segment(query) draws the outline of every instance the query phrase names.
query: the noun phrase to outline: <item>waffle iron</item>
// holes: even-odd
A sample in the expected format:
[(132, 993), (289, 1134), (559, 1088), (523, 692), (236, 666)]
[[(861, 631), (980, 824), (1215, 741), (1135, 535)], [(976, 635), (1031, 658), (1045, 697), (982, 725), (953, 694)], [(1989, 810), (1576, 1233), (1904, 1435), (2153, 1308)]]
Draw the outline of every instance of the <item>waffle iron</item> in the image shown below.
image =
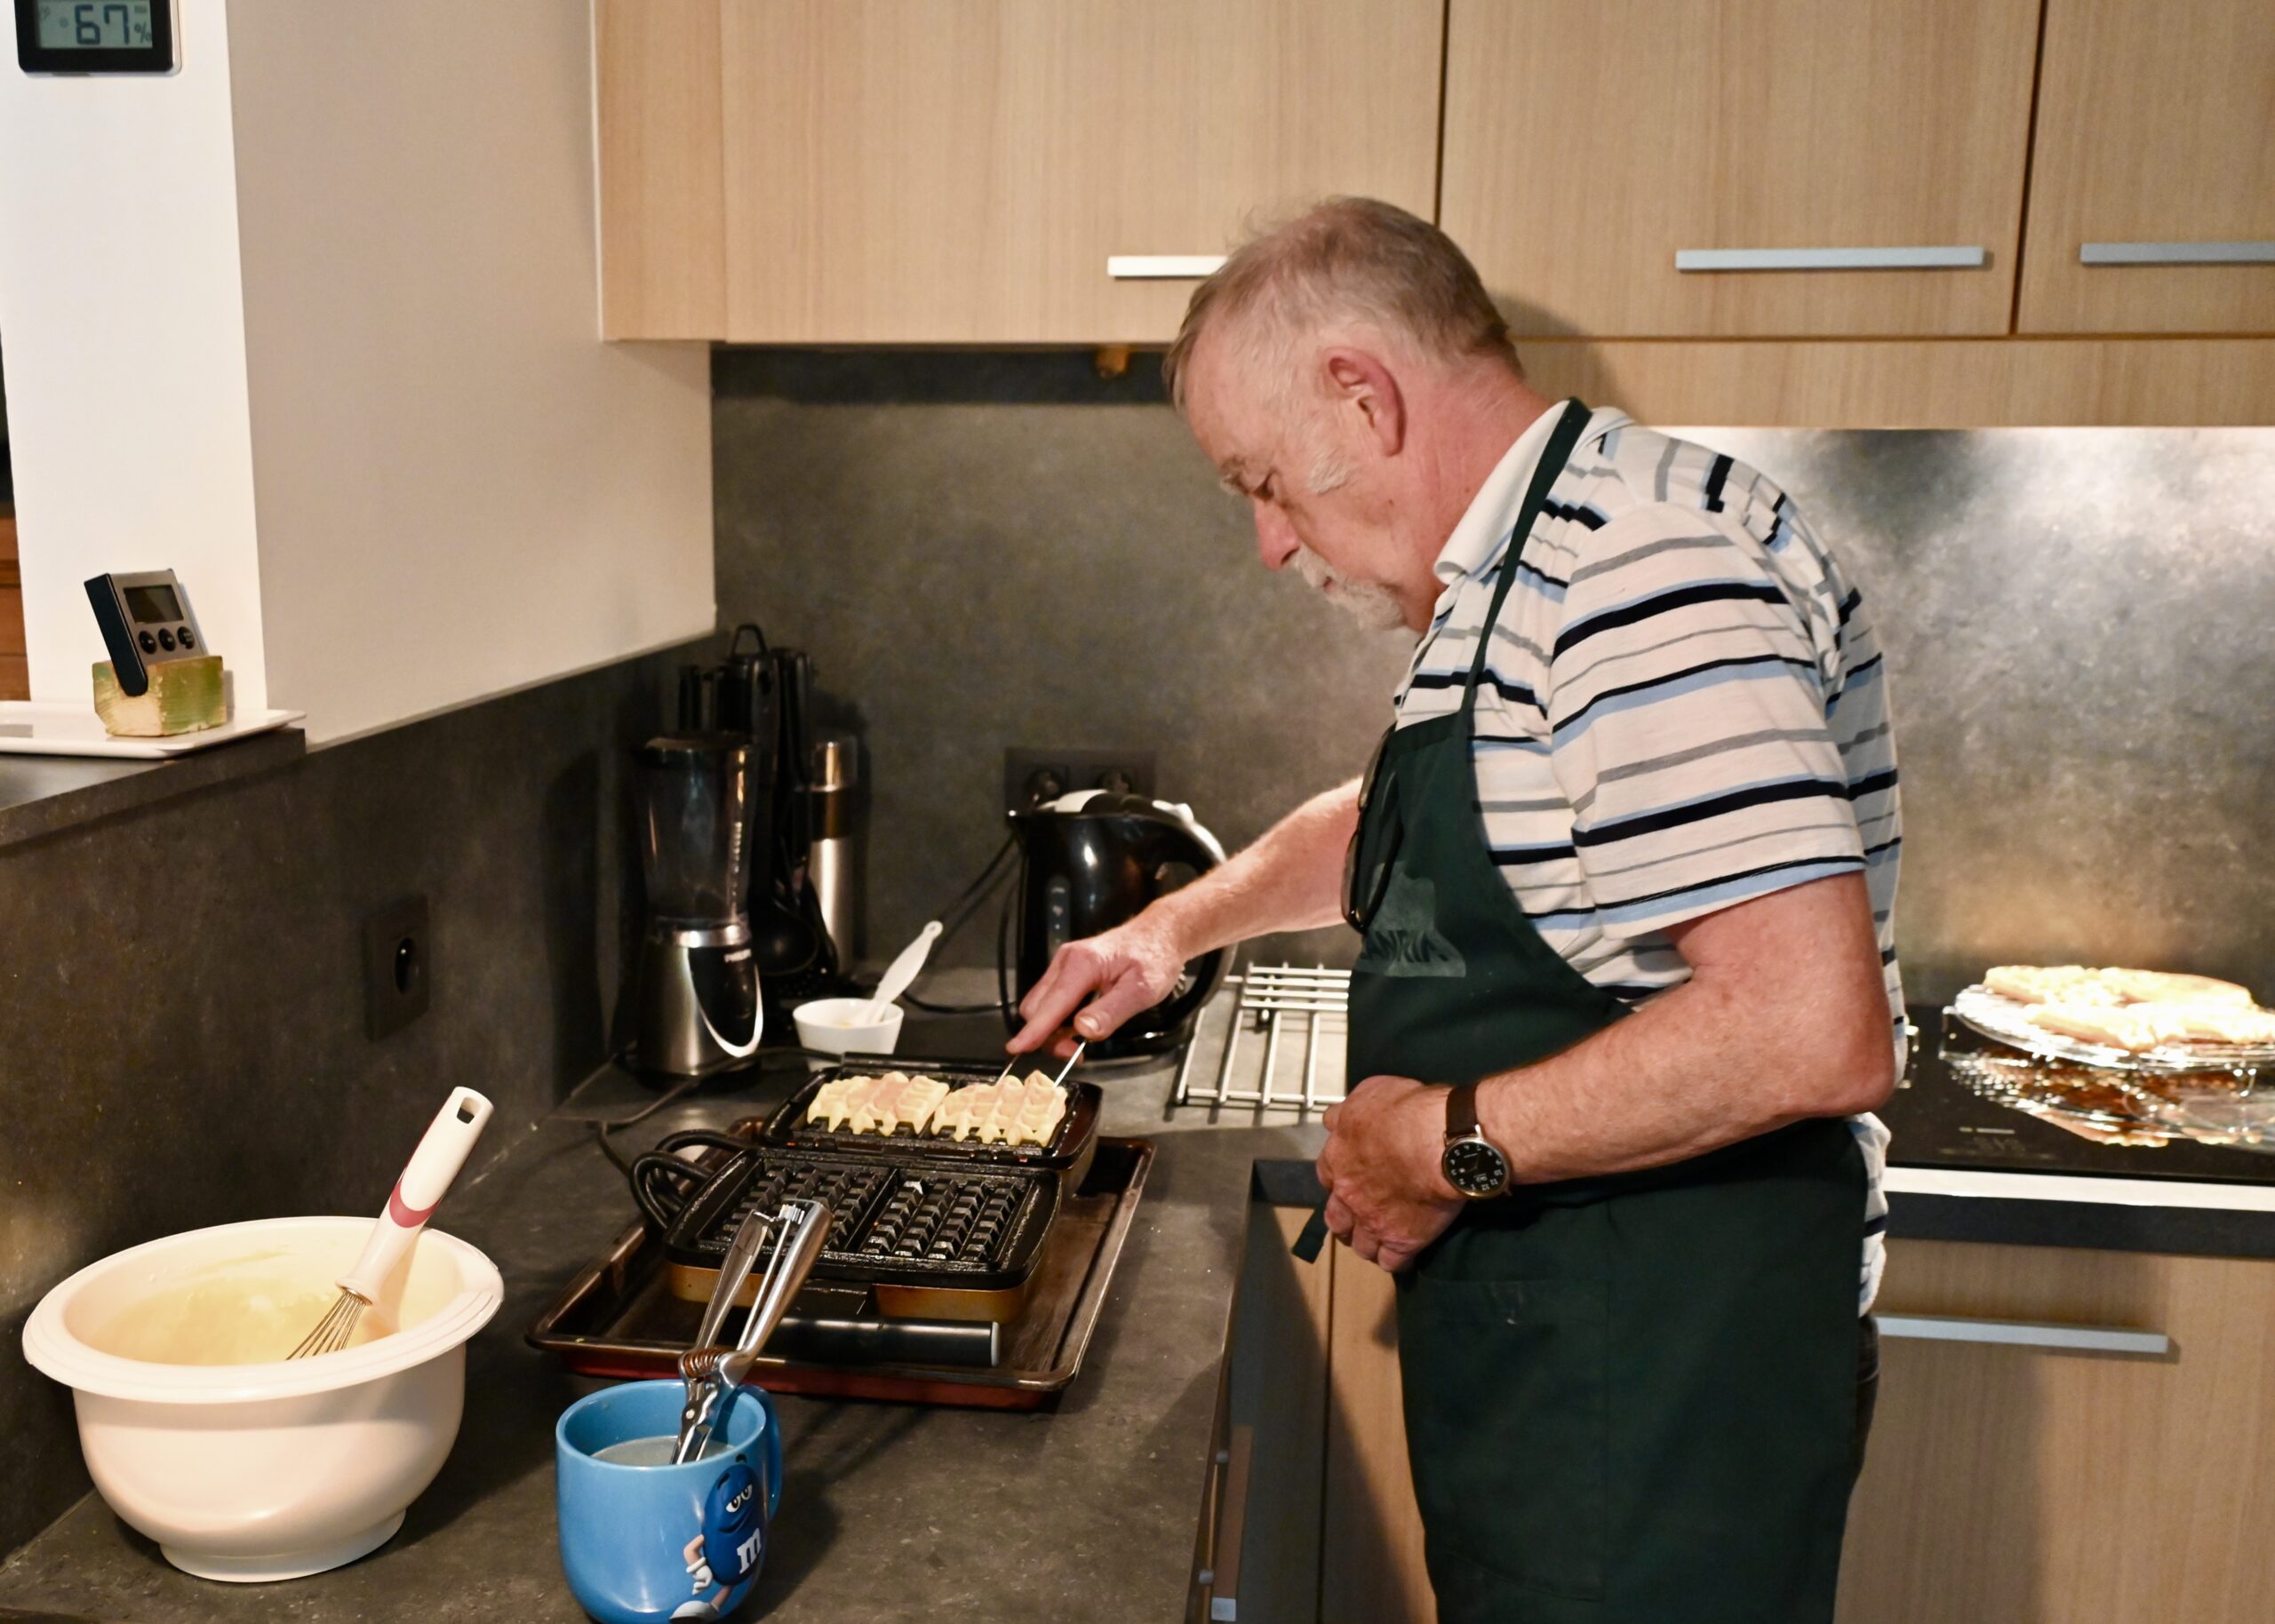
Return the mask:
[[(1049, 1144), (1012, 1146), (918, 1136), (904, 1129), (892, 1135), (831, 1131), (802, 1120), (815, 1091), (838, 1077), (874, 1074), (897, 1063), (842, 1065), (818, 1074), (773, 1114), (758, 1142), (698, 1131), (671, 1135), (631, 1166), (632, 1194), (662, 1241), (668, 1289), (688, 1301), (707, 1301), (732, 1234), (749, 1210), (805, 1196), (828, 1203), (834, 1216), (812, 1278), (866, 1291), (877, 1314), (888, 1318), (1008, 1323), (1024, 1308), (1062, 1190), (1077, 1185), (1095, 1153), (1100, 1094), (1095, 1085), (1071, 1082), (1068, 1109)], [(995, 1068), (902, 1059), (896, 1067), (956, 1083), (989, 1080)], [(682, 1153), (706, 1150), (727, 1153), (700, 1164)]]

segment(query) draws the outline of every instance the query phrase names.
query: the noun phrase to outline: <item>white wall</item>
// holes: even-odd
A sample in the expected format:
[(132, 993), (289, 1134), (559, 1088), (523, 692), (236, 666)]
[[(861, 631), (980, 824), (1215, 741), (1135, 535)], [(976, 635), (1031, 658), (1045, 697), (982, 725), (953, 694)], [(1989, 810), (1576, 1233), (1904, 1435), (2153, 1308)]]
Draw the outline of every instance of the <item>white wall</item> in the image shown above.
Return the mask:
[(389, 0), (379, 5), (229, 0), (229, 31), (262, 600), (274, 701), (309, 712), (311, 738), (336, 738), (709, 632), (714, 623), (708, 354), (703, 346), (606, 346), (597, 341), (590, 18), (585, 0)]
[(12, 6), (0, 15), (0, 346), (4, 347), (32, 694), (36, 699), (90, 703), (90, 665), (104, 653), (81, 583), (95, 572), (174, 567), (188, 585), (210, 642), (228, 659), (239, 706), (264, 704), (264, 657), (240, 284), (227, 25), (221, 0), (181, 0), (180, 74), (151, 78), (32, 78), (16, 68)]
[(6, 350), (34, 697), (83, 701), (100, 645), (78, 583), (96, 570), (172, 565), (184, 575), (211, 640), (235, 671), (237, 703), (305, 710), (312, 741), (335, 740), (704, 634), (714, 625), (708, 353), (704, 346), (604, 346), (598, 340), (590, 14), (585, 0), (398, 0), (354, 4), (290, 0), (180, 0), (182, 72), (167, 79), (31, 80), (0, 62), (0, 336)]

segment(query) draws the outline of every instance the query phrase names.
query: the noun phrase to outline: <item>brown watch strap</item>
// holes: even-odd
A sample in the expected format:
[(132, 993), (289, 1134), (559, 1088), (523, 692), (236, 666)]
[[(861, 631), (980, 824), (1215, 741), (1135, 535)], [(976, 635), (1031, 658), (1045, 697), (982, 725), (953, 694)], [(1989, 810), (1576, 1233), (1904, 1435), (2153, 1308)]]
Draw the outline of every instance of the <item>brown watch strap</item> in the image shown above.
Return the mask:
[(1447, 1139), (1449, 1142), (1477, 1132), (1478, 1126), (1475, 1103), (1476, 1084), (1469, 1083), (1450, 1088), (1447, 1103)]

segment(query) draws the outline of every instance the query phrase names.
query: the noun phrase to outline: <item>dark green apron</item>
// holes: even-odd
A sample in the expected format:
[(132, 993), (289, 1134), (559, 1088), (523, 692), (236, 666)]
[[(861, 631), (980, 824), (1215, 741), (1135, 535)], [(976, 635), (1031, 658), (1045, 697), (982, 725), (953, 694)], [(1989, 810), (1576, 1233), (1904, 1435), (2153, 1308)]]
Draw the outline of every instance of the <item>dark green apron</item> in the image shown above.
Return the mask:
[[(1808, 1121), (1668, 1168), (1537, 1186), (1473, 1205), (1399, 1281), (1398, 1316), (1409, 1452), (1441, 1624), (1783, 1624), (1831, 1619), (1855, 1446), (1864, 1167), (1847, 1123)], [(1457, 712), (1396, 730), (1386, 742), (1360, 834), (1361, 881), (1389, 875), (1352, 981), (1348, 1073), (1459, 1084), (1541, 1061), (1619, 1020), (1624, 1007), (1571, 968), (1537, 933), (1491, 859), (1479, 808), (1470, 741), (1488, 636), (1482, 636)], [(1585, 426), (1586, 409), (1570, 402), (1531, 482), (1485, 623), (1496, 624), (1545, 498)]]

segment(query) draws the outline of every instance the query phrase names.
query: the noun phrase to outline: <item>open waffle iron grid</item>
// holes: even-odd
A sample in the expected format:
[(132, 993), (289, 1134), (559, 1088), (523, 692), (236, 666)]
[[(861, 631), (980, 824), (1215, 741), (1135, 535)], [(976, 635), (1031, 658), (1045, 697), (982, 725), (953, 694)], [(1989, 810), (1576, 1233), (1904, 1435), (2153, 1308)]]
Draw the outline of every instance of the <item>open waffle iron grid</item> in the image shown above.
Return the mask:
[[(937, 1154), (929, 1142), (872, 1140), (874, 1147), (900, 1152), (855, 1156), (736, 1141), (722, 1135), (696, 1133), (672, 1135), (633, 1166), (635, 1198), (663, 1233), (666, 1256), (682, 1265), (716, 1270), (741, 1219), (754, 1208), (773, 1209), (788, 1198), (812, 1198), (828, 1203), (834, 1215), (814, 1278), (879, 1285), (998, 1291), (1018, 1287), (1032, 1270), (1058, 1202), (1059, 1177), (1049, 1168), (976, 1166)], [(693, 1143), (730, 1149), (728, 1159), (708, 1172), (673, 1153)]]

